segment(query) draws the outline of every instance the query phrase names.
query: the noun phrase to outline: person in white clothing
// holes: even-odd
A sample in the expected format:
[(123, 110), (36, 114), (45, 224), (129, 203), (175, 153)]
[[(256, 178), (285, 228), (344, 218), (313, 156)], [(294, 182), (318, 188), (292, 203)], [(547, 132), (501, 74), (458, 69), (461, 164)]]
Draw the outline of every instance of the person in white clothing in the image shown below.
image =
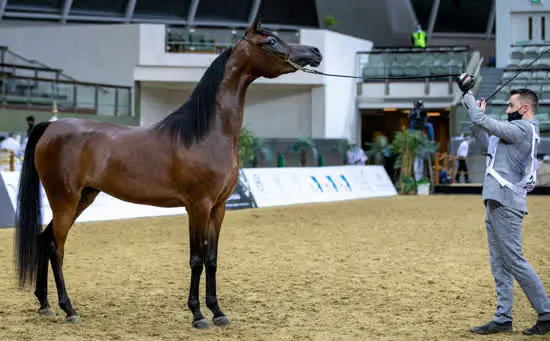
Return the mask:
[(7, 138), (3, 140), (0, 144), (0, 149), (8, 150), (12, 151), (16, 156), (19, 152), (20, 148), (20, 143), (14, 138), (14, 134), (10, 133)]
[(367, 162), (368, 158), (364, 150), (355, 144), (354, 143), (351, 148), (347, 153), (347, 157), (348, 163), (350, 165), (363, 165)]
[(457, 152), (458, 164), (458, 168), (457, 173), (455, 179), (457, 183), (459, 182), (461, 173), (464, 175), (465, 182), (467, 183), (471, 182), (469, 180), (468, 170), (466, 160), (469, 150), (470, 137), (466, 136), (459, 146)]

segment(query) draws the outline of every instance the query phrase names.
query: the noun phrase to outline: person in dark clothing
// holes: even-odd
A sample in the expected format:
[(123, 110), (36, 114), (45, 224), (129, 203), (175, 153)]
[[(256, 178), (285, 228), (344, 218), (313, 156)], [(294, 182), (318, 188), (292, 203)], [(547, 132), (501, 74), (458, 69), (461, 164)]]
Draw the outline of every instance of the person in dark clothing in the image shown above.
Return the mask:
[(32, 116), (27, 116), (26, 119), (28, 126), (27, 132), (27, 136), (30, 136), (31, 130), (33, 129), (35, 122), (34, 116), (30, 115)]

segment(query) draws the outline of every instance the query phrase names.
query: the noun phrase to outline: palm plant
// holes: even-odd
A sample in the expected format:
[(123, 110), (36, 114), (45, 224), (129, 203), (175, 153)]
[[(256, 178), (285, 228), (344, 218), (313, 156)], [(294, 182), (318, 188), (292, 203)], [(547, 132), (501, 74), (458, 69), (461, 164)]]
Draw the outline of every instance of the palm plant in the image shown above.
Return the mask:
[(296, 152), (300, 153), (300, 164), (303, 168), (307, 166), (307, 152), (310, 151), (313, 153), (313, 158), (318, 161), (318, 151), (316, 146), (314, 142), (311, 138), (306, 137), (302, 137), (297, 141), (289, 147), (289, 151)]
[(347, 139), (342, 139), (331, 147), (331, 151), (335, 151), (339, 153), (341, 163), (346, 165), (347, 159), (347, 151), (350, 149), (351, 145)]
[(241, 168), (250, 162), (252, 162), (254, 167), (257, 165), (258, 155), (259, 153), (263, 154), (267, 161), (270, 161), (272, 158), (271, 151), (264, 143), (263, 139), (256, 137), (252, 131), (245, 126), (241, 127), (241, 134), (240, 134), (238, 150), (239, 158), (239, 167)]
[(430, 163), (430, 174), (431, 172), (431, 159), (430, 155), (436, 151), (439, 147), (439, 143), (429, 140), (422, 132), (414, 130), (412, 131), (407, 129), (396, 133), (392, 146), (393, 152), (397, 154), (395, 165), (395, 167), (400, 168), (400, 175), (396, 185), (401, 195), (402, 194), (416, 193), (416, 184), (414, 178), (411, 174), (413, 169), (413, 162), (416, 157), (426, 158), (427, 157)]

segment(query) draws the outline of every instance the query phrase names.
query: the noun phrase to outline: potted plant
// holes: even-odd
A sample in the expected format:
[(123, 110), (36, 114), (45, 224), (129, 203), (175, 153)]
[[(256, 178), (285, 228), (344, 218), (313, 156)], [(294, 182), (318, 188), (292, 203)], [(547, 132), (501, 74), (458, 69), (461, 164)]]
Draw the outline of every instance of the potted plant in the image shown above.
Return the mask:
[(347, 139), (342, 139), (337, 143), (333, 145), (332, 146), (330, 150), (338, 153), (340, 157), (340, 162), (341, 160), (342, 164), (346, 164), (347, 162), (347, 151), (350, 149), (351, 145)]
[(422, 132), (413, 130), (413, 131), (407, 129), (397, 133), (392, 144), (392, 150), (397, 155), (396, 159), (395, 166), (401, 169), (399, 178), (396, 185), (400, 194), (407, 194), (416, 193), (417, 187), (413, 174), (413, 164), (416, 157), (426, 158), (427, 157), (429, 161), (431, 160), (430, 155), (438, 149), (438, 143), (429, 140)]
[(417, 192), (418, 195), (430, 195), (431, 183), (427, 178), (424, 178), (416, 182)]
[(239, 158), (239, 167), (242, 168), (252, 161), (252, 166), (256, 167), (258, 163), (258, 154), (263, 154), (267, 161), (269, 161), (272, 159), (270, 150), (264, 143), (262, 139), (255, 136), (254, 133), (245, 126), (241, 127), (241, 134), (240, 134), (238, 150)]
[(289, 147), (289, 151), (296, 152), (300, 153), (300, 167), (307, 167), (307, 152), (310, 151), (313, 153), (313, 159), (318, 161), (318, 152), (316, 146), (314, 142), (311, 138), (303, 137)]
[(337, 24), (337, 21), (334, 16), (330, 15), (326, 15), (324, 18), (324, 23), (327, 28), (329, 28)]

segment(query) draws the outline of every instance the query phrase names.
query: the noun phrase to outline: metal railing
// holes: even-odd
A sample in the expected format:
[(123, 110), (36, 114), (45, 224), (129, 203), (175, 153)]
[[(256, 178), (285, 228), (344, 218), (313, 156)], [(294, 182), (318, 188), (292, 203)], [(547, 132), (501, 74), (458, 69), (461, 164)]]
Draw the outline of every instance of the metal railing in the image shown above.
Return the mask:
[[(227, 48), (234, 45), (245, 34), (245, 29), (205, 28), (196, 28), (174, 27), (166, 26), (166, 52), (171, 53), (220, 53)], [(293, 30), (276, 31), (276, 33), (288, 43), (299, 43), (299, 31)]]
[(51, 110), (54, 100), (57, 104), (59, 112), (67, 112), (108, 116), (132, 116), (131, 109), (131, 88), (111, 85), (40, 78), (36, 77), (10, 76), (3, 74), (0, 80), (0, 106), (6, 109), (16, 109)]
[(131, 104), (132, 98), (131, 87), (85, 82), (81, 82), (66, 74), (60, 69), (53, 68), (43, 63), (23, 57), (4, 46), (0, 46), (0, 107), (4, 109), (50, 111), (55, 101), (60, 113), (67, 112), (119, 117), (120, 116), (132, 116)]
[(466, 69), (471, 58), (473, 51), (466, 47), (456, 46), (458, 47), (434, 47), (425, 49), (413, 48), (384, 48), (374, 49), (368, 52), (358, 52), (360, 73), (367, 82), (369, 78), (376, 78), (410, 76), (421, 76), (439, 74), (454, 74), (462, 72)]

